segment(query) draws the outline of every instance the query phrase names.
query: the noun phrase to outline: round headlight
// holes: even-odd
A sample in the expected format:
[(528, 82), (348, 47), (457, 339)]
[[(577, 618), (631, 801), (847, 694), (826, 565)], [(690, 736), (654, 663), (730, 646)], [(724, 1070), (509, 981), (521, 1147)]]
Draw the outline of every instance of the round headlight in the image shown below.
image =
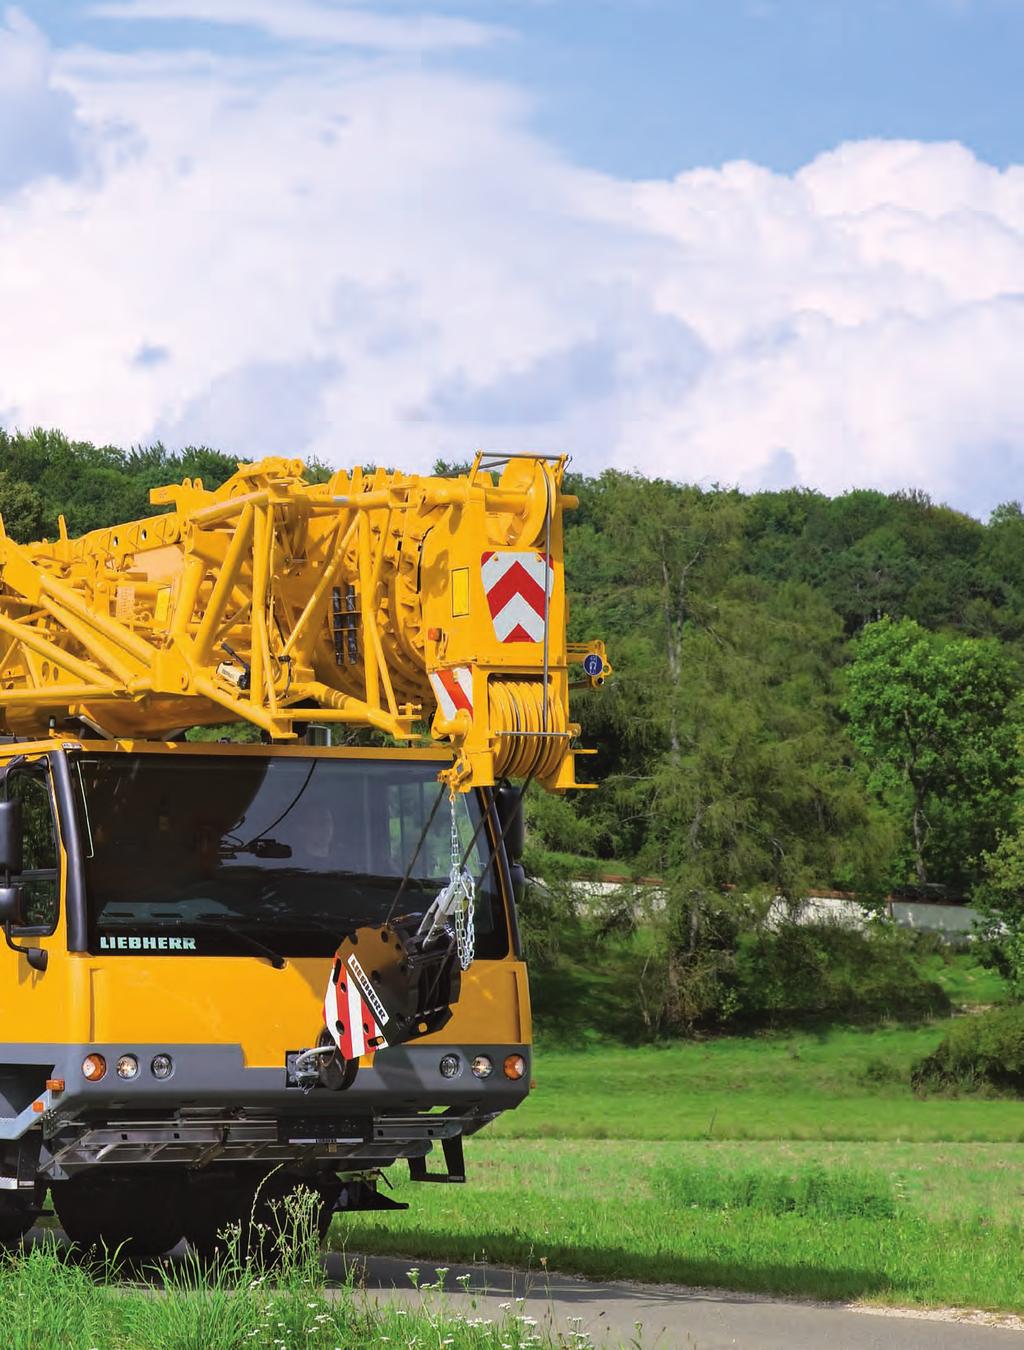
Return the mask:
[(490, 1057), (481, 1054), (475, 1057), (472, 1063), (472, 1073), (478, 1078), (483, 1079), (488, 1077), (493, 1073), (494, 1065)]
[(134, 1055), (128, 1054), (124, 1054), (117, 1060), (116, 1070), (118, 1077), (122, 1079), (133, 1079), (138, 1075), (139, 1069), (138, 1060)]
[(151, 1071), (154, 1077), (158, 1079), (166, 1079), (170, 1077), (173, 1072), (173, 1060), (168, 1054), (157, 1054), (153, 1059), (151, 1063)]
[(522, 1078), (526, 1074), (527, 1068), (525, 1057), (516, 1053), (505, 1058), (503, 1065), (503, 1070), (506, 1077), (512, 1080), (517, 1080)]
[(84, 1058), (82, 1064), (82, 1073), (84, 1078), (89, 1081), (98, 1081), (105, 1075), (107, 1067), (104, 1056), (97, 1053), (91, 1053)]
[(461, 1072), (461, 1061), (459, 1056), (455, 1054), (448, 1054), (443, 1056), (440, 1062), (439, 1067), (441, 1075), (446, 1079), (454, 1079)]

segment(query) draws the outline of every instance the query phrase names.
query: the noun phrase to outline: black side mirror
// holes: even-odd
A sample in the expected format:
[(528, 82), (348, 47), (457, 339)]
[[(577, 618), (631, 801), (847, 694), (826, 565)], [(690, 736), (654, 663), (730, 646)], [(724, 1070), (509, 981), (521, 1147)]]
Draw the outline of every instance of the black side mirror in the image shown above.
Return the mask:
[(507, 856), (512, 863), (518, 862), (522, 857), (525, 849), (525, 824), (522, 807), (522, 794), (518, 789), (509, 785), (503, 785), (494, 790), (494, 800), (500, 831), (504, 839)]
[(13, 941), (11, 935), (11, 928), (24, 925), (26, 921), (24, 905), (24, 892), (21, 886), (8, 884), (0, 887), (0, 923), (7, 946), (25, 956), (30, 967), (40, 972), (46, 971), (48, 963), (48, 951), (37, 946), (25, 947), (20, 946)]
[(5, 801), (0, 801), (0, 871), (8, 876), (21, 874), (23, 868), (23, 833), (22, 804), (19, 799), (13, 798)]
[(25, 920), (24, 909), (24, 893), (22, 887), (17, 885), (0, 886), (0, 924), (18, 926), (23, 925)]

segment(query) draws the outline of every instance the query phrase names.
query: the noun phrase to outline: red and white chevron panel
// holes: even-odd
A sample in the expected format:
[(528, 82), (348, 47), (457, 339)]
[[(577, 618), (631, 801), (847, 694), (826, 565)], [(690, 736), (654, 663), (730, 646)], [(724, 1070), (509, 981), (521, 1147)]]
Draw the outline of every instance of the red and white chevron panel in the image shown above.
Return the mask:
[[(388, 1020), (386, 1011), (373, 991), (354, 956), (350, 956), (345, 966), (336, 958), (324, 1001), (325, 1024), (342, 1057), (347, 1060), (357, 1059), (368, 1051), (386, 1048), (387, 1042), (382, 1029), (382, 1023)], [(373, 1008), (359, 986), (364, 983), (368, 986), (367, 995), (372, 995), (377, 1008)]]
[(543, 640), (546, 606), (552, 591), (553, 571), (546, 555), (532, 551), (485, 552), (481, 558), (483, 583), (497, 638), (503, 643), (538, 642)]
[(472, 668), (468, 666), (458, 666), (429, 673), (429, 679), (443, 716), (450, 722), (459, 710), (467, 710), (472, 717), (473, 711), (473, 675)]

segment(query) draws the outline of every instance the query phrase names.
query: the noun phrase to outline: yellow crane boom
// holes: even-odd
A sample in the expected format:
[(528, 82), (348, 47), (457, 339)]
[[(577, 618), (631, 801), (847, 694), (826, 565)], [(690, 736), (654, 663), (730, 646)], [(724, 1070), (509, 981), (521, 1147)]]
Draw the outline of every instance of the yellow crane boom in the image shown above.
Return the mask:
[(609, 671), (602, 643), (567, 644), (562, 513), (576, 502), (562, 491), (566, 458), (477, 456), (469, 472), (455, 477), (419, 476), (384, 470), (339, 470), (324, 484), (307, 482), (301, 461), (273, 458), (247, 465), (212, 492), (197, 479), (151, 490), (152, 504), (170, 508), (157, 515), (70, 539), (62, 517), (58, 538), (20, 545), (0, 531), (0, 727), (13, 734), (33, 735), (86, 725), (105, 737), (169, 738), (188, 726), (247, 720), (274, 740), (294, 739), (296, 724), (312, 721), (371, 727), (403, 742), (429, 734), (452, 745), (451, 785), (466, 790), (508, 777), (533, 778), (554, 791), (575, 786), (575, 727), (569, 713), (570, 663), (581, 663), (591, 684), (601, 684)]

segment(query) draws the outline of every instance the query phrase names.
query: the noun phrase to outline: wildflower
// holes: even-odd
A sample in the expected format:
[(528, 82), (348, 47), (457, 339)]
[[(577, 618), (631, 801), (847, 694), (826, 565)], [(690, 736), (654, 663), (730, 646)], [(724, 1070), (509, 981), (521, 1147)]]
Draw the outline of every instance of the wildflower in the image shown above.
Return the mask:
[(511, 1303), (507, 1301), (498, 1304), (500, 1310), (506, 1311), (511, 1308)]
[(516, 1319), (525, 1325), (530, 1326), (537, 1326), (537, 1319), (531, 1316), (521, 1314), (516, 1316)]

